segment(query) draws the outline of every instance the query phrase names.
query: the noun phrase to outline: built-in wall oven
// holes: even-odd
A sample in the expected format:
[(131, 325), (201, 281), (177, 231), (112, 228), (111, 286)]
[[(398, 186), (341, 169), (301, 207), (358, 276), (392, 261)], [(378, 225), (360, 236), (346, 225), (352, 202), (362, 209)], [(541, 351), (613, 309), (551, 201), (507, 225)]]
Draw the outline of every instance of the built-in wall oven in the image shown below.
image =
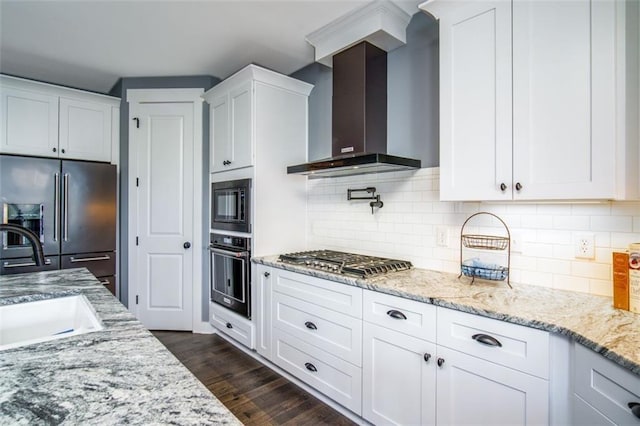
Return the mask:
[(211, 301), (221, 305), (245, 317), (250, 318), (250, 238), (213, 233), (210, 237), (210, 290)]
[(223, 230), (250, 233), (251, 231), (250, 211), (251, 199), (251, 179), (236, 180), (212, 183), (211, 206), (211, 228), (217, 230)]

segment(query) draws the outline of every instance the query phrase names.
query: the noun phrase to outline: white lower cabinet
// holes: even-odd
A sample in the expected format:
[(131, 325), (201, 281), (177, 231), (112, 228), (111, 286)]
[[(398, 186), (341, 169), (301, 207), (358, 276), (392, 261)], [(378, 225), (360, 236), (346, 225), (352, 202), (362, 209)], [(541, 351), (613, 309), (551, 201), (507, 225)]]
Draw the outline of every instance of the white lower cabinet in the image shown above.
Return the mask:
[[(549, 358), (548, 333), (442, 308), (436, 308), (425, 304), (393, 296), (365, 291), (363, 311), (365, 320), (363, 354), (363, 418), (375, 424), (434, 424), (447, 425), (470, 424), (497, 425), (533, 425), (549, 423), (549, 393), (548, 368)], [(425, 325), (438, 326), (437, 336), (425, 326), (422, 336), (435, 340), (432, 342), (409, 335), (415, 327), (411, 323), (415, 312), (423, 312), (420, 317)], [(376, 311), (380, 312), (380, 305), (385, 307), (387, 315), (373, 315)], [(440, 343), (465, 348), (465, 352), (441, 345)], [(545, 378), (532, 376), (528, 371), (534, 371)], [(539, 368), (546, 363), (547, 368)]]
[(539, 378), (450, 349), (438, 346), (436, 363), (442, 363), (437, 372), (437, 423), (444, 425), (478, 424), (489, 425), (544, 425), (549, 423), (549, 382)]
[(365, 322), (364, 327), (363, 362), (363, 409), (362, 416), (371, 423), (379, 425), (393, 424), (412, 425), (435, 424), (436, 412), (436, 345), (428, 341), (405, 335), (383, 327)]
[(574, 360), (573, 381), (574, 385), (573, 406), (573, 418), (575, 424), (597, 424), (640, 425), (640, 378), (599, 354), (575, 342), (573, 352)]

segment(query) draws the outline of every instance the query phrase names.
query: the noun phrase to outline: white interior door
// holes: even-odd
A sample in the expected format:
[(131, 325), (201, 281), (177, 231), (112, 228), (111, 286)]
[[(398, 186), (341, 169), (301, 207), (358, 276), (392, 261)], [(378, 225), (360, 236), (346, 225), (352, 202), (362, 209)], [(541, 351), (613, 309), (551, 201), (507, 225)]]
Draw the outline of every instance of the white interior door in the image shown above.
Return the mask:
[(144, 103), (131, 105), (130, 116), (135, 117), (132, 126), (139, 120), (139, 128), (133, 129), (130, 143), (134, 143), (137, 155), (131, 171), (132, 179), (137, 178), (137, 217), (135, 233), (137, 238), (136, 255), (136, 267), (137, 307), (138, 318), (148, 329), (181, 330), (193, 330), (192, 320), (194, 276), (193, 253), (194, 222), (192, 213), (194, 202), (194, 179), (192, 170), (194, 146), (194, 103)]

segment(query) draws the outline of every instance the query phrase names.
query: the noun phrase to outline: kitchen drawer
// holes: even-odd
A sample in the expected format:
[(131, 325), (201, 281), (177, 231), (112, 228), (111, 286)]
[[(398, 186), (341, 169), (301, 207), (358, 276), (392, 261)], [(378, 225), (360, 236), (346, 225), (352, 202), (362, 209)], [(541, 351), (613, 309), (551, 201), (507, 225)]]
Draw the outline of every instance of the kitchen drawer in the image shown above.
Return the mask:
[(238, 315), (222, 306), (215, 303), (209, 303), (210, 323), (219, 331), (229, 336), (250, 349), (254, 349), (254, 329), (251, 321)]
[(364, 320), (396, 331), (422, 339), (434, 342), (436, 337), (436, 307), (432, 305), (395, 296), (366, 290), (363, 297), (363, 310)]
[(615, 424), (601, 413), (574, 393), (573, 398), (573, 416), (572, 420), (574, 425), (604, 426), (615, 426)]
[[(629, 407), (629, 403), (640, 403), (640, 376), (636, 375), (593, 351), (579, 344), (574, 342), (574, 373), (573, 377), (575, 393), (582, 399), (614, 424), (640, 424), (640, 418), (634, 416)], [(584, 409), (580, 404), (574, 404), (574, 413)]]
[(2, 259), (0, 262), (0, 275), (8, 275), (32, 272), (38, 272), (59, 269), (59, 256), (45, 256), (45, 266), (36, 266), (33, 258)]
[(437, 344), (501, 365), (546, 379), (549, 379), (549, 336), (547, 332), (501, 321), (444, 308), (437, 307)]
[(97, 253), (87, 253), (76, 255), (62, 255), (62, 269), (80, 268), (85, 266), (95, 277), (103, 277), (115, 275), (116, 263), (114, 252), (101, 252)]
[(273, 332), (274, 363), (296, 377), (357, 414), (361, 416), (361, 409), (362, 389), (361, 385), (362, 375), (362, 369), (349, 363), (274, 327)]
[(362, 320), (321, 307), (314, 304), (279, 293), (273, 293), (272, 320), (272, 325), (302, 340), (356, 365), (361, 367), (362, 357)]
[(353, 286), (337, 283), (327, 280), (283, 270), (279, 270), (275, 281), (273, 284), (273, 291), (315, 304), (316, 305), (357, 318), (362, 318), (362, 289)]

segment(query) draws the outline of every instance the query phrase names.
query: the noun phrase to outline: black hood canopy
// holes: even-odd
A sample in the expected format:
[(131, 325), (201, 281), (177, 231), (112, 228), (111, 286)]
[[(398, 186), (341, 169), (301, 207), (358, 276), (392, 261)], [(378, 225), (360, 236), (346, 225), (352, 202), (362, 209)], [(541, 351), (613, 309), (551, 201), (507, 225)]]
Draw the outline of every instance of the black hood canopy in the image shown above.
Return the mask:
[(386, 52), (365, 41), (347, 49), (333, 56), (332, 142), (332, 158), (287, 167), (287, 174), (304, 174), (312, 178), (330, 177), (394, 171), (421, 168), (421, 160), (395, 156), (387, 154), (387, 56)]

